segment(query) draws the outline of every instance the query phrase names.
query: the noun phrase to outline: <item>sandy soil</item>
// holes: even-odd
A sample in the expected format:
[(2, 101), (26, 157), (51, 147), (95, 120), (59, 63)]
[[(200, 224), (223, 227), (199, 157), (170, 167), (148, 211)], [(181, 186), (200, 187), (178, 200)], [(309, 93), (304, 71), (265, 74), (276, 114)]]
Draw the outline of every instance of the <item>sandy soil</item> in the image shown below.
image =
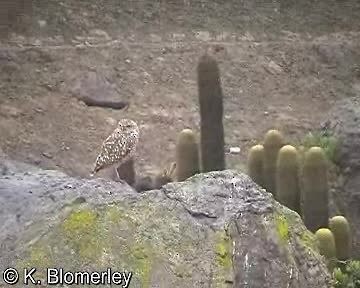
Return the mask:
[[(301, 6), (294, 1), (287, 1), (285, 6), (278, 2), (269, 5), (260, 1), (228, 1), (226, 5), (216, 1), (132, 1), (106, 1), (66, 1), (35, 2), (32, 11), (25, 16), (26, 29), (19, 29), (0, 40), (0, 147), (13, 158), (45, 168), (62, 170), (71, 175), (87, 177), (93, 165), (102, 141), (113, 129), (118, 118), (128, 117), (137, 121), (142, 132), (136, 162), (138, 173), (147, 174), (167, 166), (174, 160), (176, 136), (181, 129), (189, 127), (199, 132), (199, 110), (197, 97), (196, 68), (199, 57), (206, 51), (215, 56), (220, 66), (224, 95), (225, 116), (224, 121), (227, 147), (237, 146), (241, 148), (240, 155), (227, 155), (227, 168), (244, 169), (248, 147), (260, 141), (267, 129), (279, 128), (291, 142), (298, 141), (307, 132), (317, 127), (333, 103), (338, 99), (360, 94), (360, 3), (348, 0), (347, 6), (334, 1), (318, 1), (315, 8), (305, 0)], [(87, 106), (77, 99), (74, 89), (92, 71), (117, 91), (116, 97), (130, 103), (128, 110), (114, 110)]]

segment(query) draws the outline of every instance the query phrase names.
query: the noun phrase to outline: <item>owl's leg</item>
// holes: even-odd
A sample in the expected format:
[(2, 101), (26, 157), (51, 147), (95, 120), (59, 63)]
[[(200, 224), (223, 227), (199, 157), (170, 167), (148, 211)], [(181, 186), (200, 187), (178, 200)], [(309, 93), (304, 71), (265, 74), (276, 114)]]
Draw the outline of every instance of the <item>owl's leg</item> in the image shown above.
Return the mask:
[(127, 182), (120, 178), (120, 176), (117, 169), (117, 166), (114, 166), (115, 174), (117, 177), (117, 182), (124, 184), (127, 184)]

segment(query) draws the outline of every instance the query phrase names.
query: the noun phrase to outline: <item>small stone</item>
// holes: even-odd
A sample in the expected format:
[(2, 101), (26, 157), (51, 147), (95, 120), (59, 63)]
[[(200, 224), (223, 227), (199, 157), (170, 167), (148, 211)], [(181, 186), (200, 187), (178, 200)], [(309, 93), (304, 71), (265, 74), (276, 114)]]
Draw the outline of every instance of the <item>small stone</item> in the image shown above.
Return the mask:
[(43, 152), (42, 155), (47, 158), (50, 159), (54, 158), (53, 157), (53, 155), (51, 153), (47, 152)]
[(47, 24), (48, 23), (44, 20), (39, 20), (38, 23), (41, 28), (45, 27)]
[(269, 115), (269, 112), (268, 111), (264, 111), (264, 115), (267, 116)]
[(239, 154), (241, 151), (240, 147), (230, 147), (229, 151), (231, 155), (232, 154)]
[(129, 63), (130, 65), (131, 61), (130, 59), (126, 59), (125, 61), (128, 65)]
[(351, 172), (351, 168), (350, 167), (346, 167), (344, 170), (344, 174), (350, 174)]

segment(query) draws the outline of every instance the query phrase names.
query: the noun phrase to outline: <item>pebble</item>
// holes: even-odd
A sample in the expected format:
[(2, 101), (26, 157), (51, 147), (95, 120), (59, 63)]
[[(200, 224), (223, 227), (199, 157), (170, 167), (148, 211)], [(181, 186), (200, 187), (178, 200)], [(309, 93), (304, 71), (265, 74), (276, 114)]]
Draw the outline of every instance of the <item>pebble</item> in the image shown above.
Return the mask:
[(47, 24), (48, 23), (44, 20), (39, 20), (38, 23), (41, 28), (45, 27)]
[(42, 155), (47, 158), (50, 159), (54, 158), (53, 157), (53, 155), (51, 153), (47, 152), (43, 152)]
[(240, 147), (230, 147), (229, 151), (231, 155), (232, 154), (239, 154), (241, 151)]

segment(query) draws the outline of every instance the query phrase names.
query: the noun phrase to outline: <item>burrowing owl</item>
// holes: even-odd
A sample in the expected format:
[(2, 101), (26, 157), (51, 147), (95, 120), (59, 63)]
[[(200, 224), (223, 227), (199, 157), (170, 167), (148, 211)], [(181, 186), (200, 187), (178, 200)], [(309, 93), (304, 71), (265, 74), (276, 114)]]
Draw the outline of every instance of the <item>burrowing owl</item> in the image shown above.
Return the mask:
[(121, 119), (118, 123), (117, 127), (109, 137), (104, 141), (102, 145), (101, 150), (96, 160), (94, 168), (91, 174), (92, 176), (101, 170), (105, 168), (113, 167), (117, 171), (116, 166), (120, 165), (130, 159), (135, 153), (139, 138), (139, 129), (137, 124), (133, 120), (127, 119)]

